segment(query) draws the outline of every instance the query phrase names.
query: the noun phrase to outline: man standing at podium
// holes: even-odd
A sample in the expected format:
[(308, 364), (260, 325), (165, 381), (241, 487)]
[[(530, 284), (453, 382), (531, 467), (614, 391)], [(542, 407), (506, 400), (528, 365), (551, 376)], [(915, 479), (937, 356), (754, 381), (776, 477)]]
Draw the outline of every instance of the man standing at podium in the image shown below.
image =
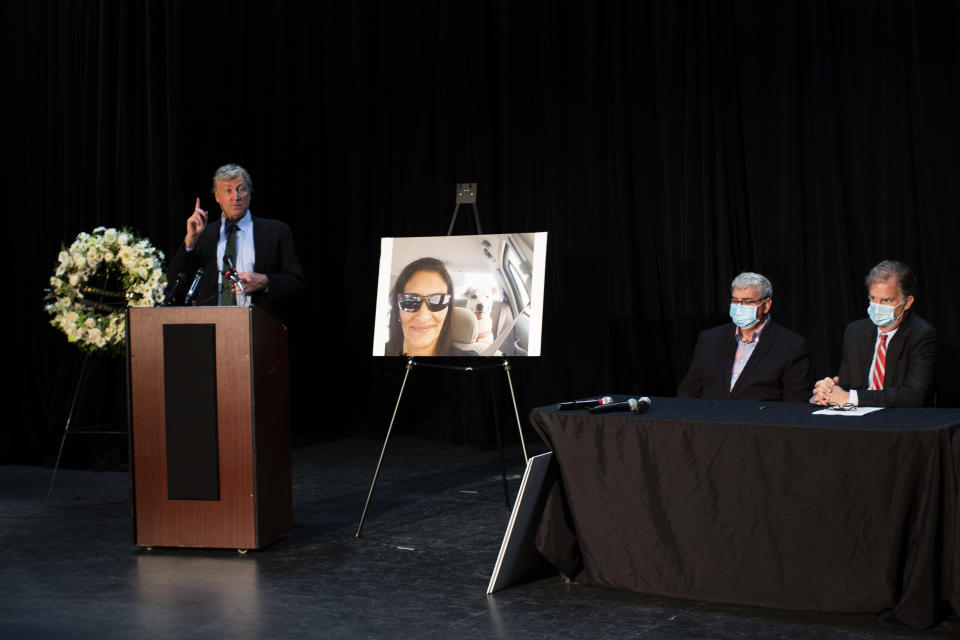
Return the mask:
[[(193, 299), (199, 304), (227, 306), (256, 304), (283, 321), (289, 304), (303, 288), (302, 270), (289, 226), (281, 221), (252, 216), (249, 208), (252, 192), (252, 181), (247, 171), (239, 165), (228, 164), (218, 168), (213, 178), (213, 194), (223, 214), (217, 224), (208, 224), (208, 213), (201, 208), (199, 196), (192, 214), (187, 220), (184, 240), (171, 261), (168, 270), (168, 281), (175, 282), (178, 274), (184, 274), (184, 292), (201, 266), (204, 270)], [(232, 283), (225, 274), (231, 270), (230, 264), (241, 286)]]
[(810, 368), (809, 345), (805, 338), (775, 323), (770, 315), (772, 304), (772, 283), (761, 274), (747, 272), (739, 274), (732, 282), (729, 312), (732, 322), (700, 333), (690, 367), (677, 392), (678, 397), (766, 401), (772, 400), (797, 401), (807, 400)]

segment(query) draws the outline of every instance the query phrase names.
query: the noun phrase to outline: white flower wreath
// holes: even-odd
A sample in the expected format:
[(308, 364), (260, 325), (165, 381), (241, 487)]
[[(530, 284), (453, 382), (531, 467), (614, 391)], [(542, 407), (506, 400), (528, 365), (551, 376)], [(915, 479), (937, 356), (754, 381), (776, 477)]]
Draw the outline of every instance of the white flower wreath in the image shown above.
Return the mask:
[(90, 234), (82, 231), (70, 247), (60, 251), (55, 272), (51, 278), (46, 311), (52, 315), (51, 324), (61, 330), (69, 340), (88, 353), (102, 351), (119, 354), (125, 342), (125, 310), (127, 306), (140, 307), (154, 306), (161, 299), (167, 282), (163, 267), (164, 254), (155, 249), (147, 239), (140, 239), (129, 230), (99, 227)]

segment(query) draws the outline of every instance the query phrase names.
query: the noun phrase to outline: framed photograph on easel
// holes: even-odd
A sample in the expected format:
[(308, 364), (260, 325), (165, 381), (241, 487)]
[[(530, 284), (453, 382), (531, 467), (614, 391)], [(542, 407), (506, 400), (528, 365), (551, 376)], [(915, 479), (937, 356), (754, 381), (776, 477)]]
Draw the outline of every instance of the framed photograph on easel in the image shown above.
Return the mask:
[(509, 357), (540, 355), (547, 232), (533, 233), (495, 234), (382, 239), (373, 350), (373, 356), (411, 356), (418, 357), (457, 356)]

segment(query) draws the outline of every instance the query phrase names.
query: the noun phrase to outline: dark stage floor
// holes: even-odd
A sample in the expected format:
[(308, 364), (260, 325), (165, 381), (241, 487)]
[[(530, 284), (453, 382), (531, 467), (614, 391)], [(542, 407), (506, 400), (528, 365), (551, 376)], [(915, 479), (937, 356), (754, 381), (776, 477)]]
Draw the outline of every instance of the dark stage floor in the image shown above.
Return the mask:
[[(294, 451), (294, 530), (266, 550), (240, 555), (234, 551), (138, 549), (130, 541), (127, 474), (114, 472), (60, 471), (51, 501), (43, 502), (51, 470), (37, 467), (0, 466), (0, 638), (520, 638), (527, 637), (572, 638), (955, 638), (960, 626), (956, 616), (935, 629), (919, 632), (880, 622), (874, 617), (779, 611), (678, 600), (565, 584), (555, 577), (486, 596), (485, 591), (509, 514), (505, 511), (498, 452), (449, 447), (430, 442), (398, 438), (392, 442), (361, 540), (353, 537), (380, 443), (368, 440), (341, 440)], [(517, 491), (521, 470), (519, 450), (510, 450), (511, 494)]]

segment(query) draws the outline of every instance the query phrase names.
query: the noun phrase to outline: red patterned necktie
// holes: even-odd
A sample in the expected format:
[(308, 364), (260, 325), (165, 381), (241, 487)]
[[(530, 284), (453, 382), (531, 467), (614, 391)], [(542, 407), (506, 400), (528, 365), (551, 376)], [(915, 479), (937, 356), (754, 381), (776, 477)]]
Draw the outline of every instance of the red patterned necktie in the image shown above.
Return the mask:
[(877, 350), (871, 377), (870, 390), (882, 390), (883, 388), (885, 374), (886, 344), (887, 334), (881, 334)]

